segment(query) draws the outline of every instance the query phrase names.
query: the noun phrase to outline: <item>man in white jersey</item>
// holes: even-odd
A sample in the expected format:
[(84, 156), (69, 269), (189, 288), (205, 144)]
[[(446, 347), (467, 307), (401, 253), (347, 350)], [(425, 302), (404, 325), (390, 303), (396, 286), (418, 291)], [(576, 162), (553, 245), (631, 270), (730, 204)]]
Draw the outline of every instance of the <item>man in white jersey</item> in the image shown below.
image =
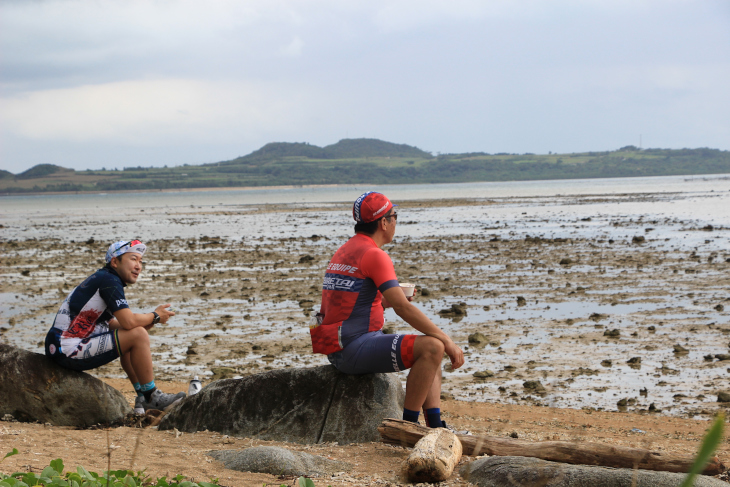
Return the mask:
[(136, 392), (135, 412), (142, 413), (149, 409), (165, 409), (185, 397), (185, 393), (171, 394), (164, 393), (155, 387), (148, 330), (158, 323), (166, 323), (175, 313), (169, 310), (170, 304), (161, 304), (151, 313), (133, 313), (130, 309), (124, 294), (124, 287), (136, 283), (142, 268), (142, 259), (147, 247), (138, 240), (113, 242), (106, 254), (106, 266), (98, 270), (70, 292), (62, 304), (46, 337), (45, 354), (60, 366), (79, 371), (93, 369), (119, 358)]

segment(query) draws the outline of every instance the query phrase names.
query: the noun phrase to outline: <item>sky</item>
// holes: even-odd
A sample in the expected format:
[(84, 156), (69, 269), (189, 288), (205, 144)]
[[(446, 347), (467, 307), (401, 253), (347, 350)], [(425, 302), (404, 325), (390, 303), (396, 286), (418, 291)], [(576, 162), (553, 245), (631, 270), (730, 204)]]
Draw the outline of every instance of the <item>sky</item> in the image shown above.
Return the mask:
[(271, 142), (306, 142), (323, 147), (345, 138), (375, 138), (438, 153), (488, 152), (529, 153), (604, 151), (632, 145), (648, 148), (713, 148), (730, 150), (730, 3), (726, 0), (241, 0), (87, 0), (0, 0), (0, 168), (17, 174), (39, 163), (50, 163), (79, 170), (209, 163), (236, 158)]

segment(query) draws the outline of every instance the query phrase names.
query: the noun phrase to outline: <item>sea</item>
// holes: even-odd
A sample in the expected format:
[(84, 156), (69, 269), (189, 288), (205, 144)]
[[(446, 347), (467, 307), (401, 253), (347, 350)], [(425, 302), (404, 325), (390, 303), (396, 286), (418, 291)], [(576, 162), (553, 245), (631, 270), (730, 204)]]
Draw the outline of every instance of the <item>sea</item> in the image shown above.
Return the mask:
[[(718, 227), (730, 227), (730, 176), (725, 175), (629, 178), (430, 184), (305, 186), (294, 187), (237, 188), (209, 190), (16, 195), (0, 197), (0, 222), (7, 228), (0, 231), (4, 238), (29, 238), (50, 237), (73, 240), (93, 236), (110, 239), (117, 235), (132, 235), (152, 240), (160, 235), (159, 219), (140, 217), (161, 212), (169, 216), (197, 211), (202, 214), (214, 207), (218, 210), (229, 208), (254, 213), (261, 205), (290, 205), (292, 209), (311, 206), (344, 208), (365, 191), (383, 192), (396, 204), (409, 201), (468, 200), (493, 204), (488, 211), (492, 220), (508, 220), (525, 215), (541, 220), (579, 219), (599, 215), (606, 218), (678, 219)], [(399, 235), (418, 237), (436, 230), (441, 235), (474, 233), (474, 210), (469, 205), (440, 207), (431, 203), (430, 208), (401, 211), (401, 217), (418, 219), (419, 223), (433, 223), (437, 225), (400, 226)], [(233, 226), (225, 219), (211, 219), (206, 225), (193, 227), (166, 221), (165, 235), (186, 238), (200, 236), (201, 232), (223, 238), (241, 238), (252, 232), (263, 234), (297, 232), (295, 228), (286, 229), (285, 215), (273, 231), (255, 225), (246, 229), (242, 225)], [(339, 217), (313, 225), (310, 230), (328, 232), (351, 227), (351, 216), (344, 210)], [(62, 232), (57, 232), (60, 221), (70, 222)], [(562, 236), (559, 228), (554, 228), (554, 237)], [(28, 221), (35, 223), (33, 227), (23, 228)], [(94, 229), (95, 224), (102, 224), (105, 228)], [(139, 219), (130, 219), (129, 215), (140, 215)], [(21, 232), (6, 230), (21, 227)]]

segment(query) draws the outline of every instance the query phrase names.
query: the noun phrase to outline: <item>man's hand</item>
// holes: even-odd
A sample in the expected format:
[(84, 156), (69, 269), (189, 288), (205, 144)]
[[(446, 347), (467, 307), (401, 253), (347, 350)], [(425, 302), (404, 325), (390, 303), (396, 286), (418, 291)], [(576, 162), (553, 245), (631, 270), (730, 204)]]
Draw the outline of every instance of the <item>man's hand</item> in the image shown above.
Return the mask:
[(452, 369), (457, 369), (464, 364), (464, 358), (463, 351), (450, 339), (449, 342), (445, 344), (445, 353), (449, 356), (452, 365)]
[(174, 316), (176, 312), (166, 309), (171, 307), (171, 303), (166, 303), (168, 304), (163, 304), (158, 306), (155, 311), (160, 317), (160, 323), (167, 323), (170, 317)]

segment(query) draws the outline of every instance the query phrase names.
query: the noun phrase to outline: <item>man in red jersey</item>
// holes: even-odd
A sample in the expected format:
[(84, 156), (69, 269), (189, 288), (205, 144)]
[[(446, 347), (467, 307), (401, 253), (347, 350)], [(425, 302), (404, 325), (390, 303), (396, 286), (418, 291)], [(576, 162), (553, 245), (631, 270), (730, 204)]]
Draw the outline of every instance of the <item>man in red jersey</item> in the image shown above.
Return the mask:
[[(448, 355), (455, 370), (464, 364), (463, 351), (405, 296), (399, 285), (391, 259), (382, 247), (392, 241), (397, 223), (397, 214), (392, 203), (382, 193), (366, 192), (354, 202), (355, 235), (336, 251), (327, 268), (323, 286), (321, 309), (318, 318), (322, 320), (310, 328), (314, 352), (326, 354), (331, 363), (340, 371), (351, 374), (395, 372), (410, 368), (406, 386), (403, 420), (417, 422), (422, 408), (428, 427), (446, 426), (440, 417), (441, 363), (444, 352)], [(387, 335), (382, 332), (385, 307), (392, 307), (398, 316), (425, 335)]]

